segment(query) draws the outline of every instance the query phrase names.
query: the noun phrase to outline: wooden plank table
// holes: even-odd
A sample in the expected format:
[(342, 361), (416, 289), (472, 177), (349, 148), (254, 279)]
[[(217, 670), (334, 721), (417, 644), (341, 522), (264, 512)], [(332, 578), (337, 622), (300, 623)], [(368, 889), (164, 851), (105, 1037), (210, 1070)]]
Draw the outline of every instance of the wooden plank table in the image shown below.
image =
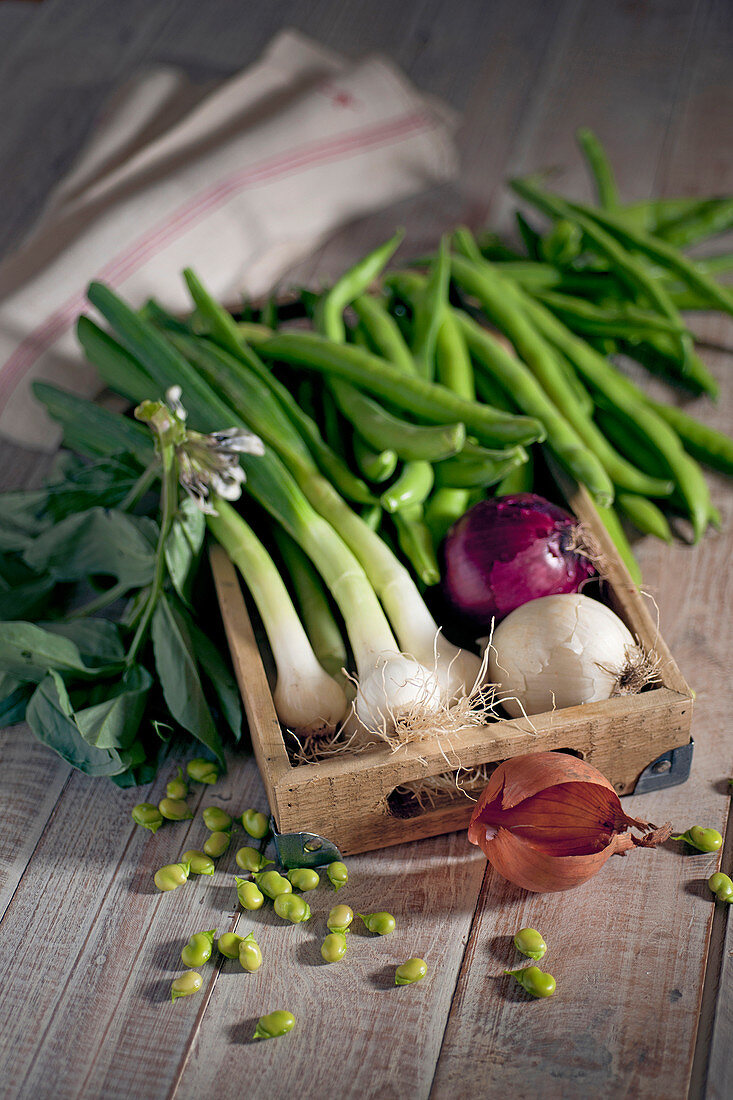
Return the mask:
[[(460, 833), (352, 858), (350, 888), (341, 895), (356, 909), (387, 908), (397, 916), (399, 931), (384, 941), (353, 935), (347, 963), (320, 965), (321, 918), (284, 930), (267, 911), (239, 917), (239, 928), (255, 928), (267, 965), (247, 976), (233, 963), (206, 966), (203, 994), (171, 1005), (168, 996), (182, 944), (194, 930), (236, 926), (232, 852), (222, 858), (213, 879), (195, 880), (173, 895), (159, 895), (151, 885), (154, 869), (204, 837), (200, 818), (152, 836), (130, 825), (129, 810), (137, 800), (160, 798), (169, 768), (149, 788), (128, 792), (74, 772), (18, 725), (0, 738), (0, 1094), (4, 1097), (228, 1098), (413, 1097), (677, 1098), (730, 1096), (733, 942), (726, 930), (727, 906), (712, 906), (704, 880), (719, 863), (715, 856), (681, 854), (678, 844), (610, 861), (597, 879), (566, 895), (529, 896), (499, 879)], [(353, 56), (377, 48), (391, 55), (415, 82), (461, 110), (462, 179), (344, 229), (296, 277), (328, 275), (403, 224), (416, 253), (457, 222), (505, 224), (513, 205), (500, 183), (508, 174), (548, 166), (558, 168), (558, 184), (579, 196), (589, 192), (572, 139), (578, 124), (595, 127), (610, 148), (624, 196), (733, 191), (730, 126), (733, 115), (733, 21), (728, 0), (595, 3), (591, 0), (410, 0), (316, 0), (244, 7), (233, 0), (78, 1), (74, 4), (0, 5), (0, 39), (5, 41), (0, 100), (13, 106), (0, 137), (0, 196), (3, 212), (0, 247), (19, 239), (58, 174), (71, 160), (107, 90), (145, 60), (180, 63), (202, 79), (228, 73), (251, 61), (277, 29), (290, 24)], [(722, 478), (712, 477), (714, 498), (723, 515), (723, 531), (694, 548), (645, 540), (636, 546), (648, 590), (659, 608), (662, 633), (696, 694), (692, 777), (683, 787), (625, 800), (626, 811), (650, 819), (725, 828), (733, 761), (728, 693), (732, 647), (733, 496)], [(559, 982), (550, 1002), (530, 1002), (501, 975), (514, 958), (510, 935), (524, 923), (540, 927), (552, 948), (547, 963)], [(733, 414), (729, 321), (695, 319), (723, 393), (718, 404), (690, 403), (708, 423), (731, 430)], [(253, 759), (239, 753), (214, 790), (196, 788), (192, 805), (262, 806), (262, 789)], [(39, 481), (49, 459), (5, 445), (0, 447), (3, 489)], [(281, 1042), (252, 1044), (253, 1021), (260, 1013), (286, 1005), (298, 1016), (298, 1030)], [(390, 985), (393, 964), (414, 953), (429, 960), (430, 980), (400, 991)], [(333, 895), (321, 887), (311, 902), (316, 914), (327, 912)]]

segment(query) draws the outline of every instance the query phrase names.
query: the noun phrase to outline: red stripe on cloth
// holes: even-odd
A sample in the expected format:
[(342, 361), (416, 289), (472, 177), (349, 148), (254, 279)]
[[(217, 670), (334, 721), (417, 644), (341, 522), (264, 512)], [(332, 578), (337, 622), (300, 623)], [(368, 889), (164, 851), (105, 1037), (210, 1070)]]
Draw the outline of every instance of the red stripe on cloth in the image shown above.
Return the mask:
[[(279, 154), (251, 167), (237, 171), (211, 185), (187, 201), (161, 222), (149, 229), (102, 268), (93, 278), (117, 287), (134, 273), (156, 250), (170, 243), (212, 211), (220, 208), (230, 199), (244, 190), (342, 157), (352, 156), (371, 148), (387, 145), (408, 135), (434, 128), (435, 122), (423, 113), (417, 112), (384, 123)], [(18, 384), (38, 358), (64, 334), (85, 306), (85, 289), (76, 292), (21, 342), (0, 371), (0, 412), (4, 408)]]

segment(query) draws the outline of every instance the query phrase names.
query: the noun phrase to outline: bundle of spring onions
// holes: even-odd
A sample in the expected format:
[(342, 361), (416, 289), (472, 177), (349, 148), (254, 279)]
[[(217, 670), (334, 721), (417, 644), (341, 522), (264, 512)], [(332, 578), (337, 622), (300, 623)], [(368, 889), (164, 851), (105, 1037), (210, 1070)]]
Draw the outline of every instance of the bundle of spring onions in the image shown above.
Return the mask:
[[(448, 641), (423, 600), (423, 590), (441, 582), (440, 547), (454, 523), (485, 497), (530, 493), (545, 454), (588, 488), (630, 569), (639, 576), (619, 515), (643, 531), (671, 538), (667, 513), (688, 518), (695, 541), (717, 520), (698, 461), (733, 473), (733, 441), (693, 420), (678, 408), (651, 401), (610, 356), (629, 354), (676, 385), (715, 396), (715, 382), (697, 355), (680, 309), (733, 309), (733, 292), (714, 278), (731, 265), (727, 257), (690, 261), (680, 249), (733, 225), (733, 199), (669, 200), (623, 207), (597, 139), (585, 131), (579, 137), (598, 184), (600, 206), (581, 206), (548, 191), (535, 180), (514, 181), (516, 191), (553, 221), (543, 236), (518, 215), (525, 252), (462, 228), (444, 238), (436, 254), (402, 268), (386, 269), (402, 240), (400, 233), (364, 258), (327, 290), (233, 315), (213, 299), (193, 272), (185, 272), (192, 312), (174, 318), (152, 300), (137, 313), (101, 283), (90, 286), (89, 299), (108, 327), (82, 316), (78, 325), (79, 342), (107, 385), (133, 403), (156, 437), (135, 420), (99, 409), (45, 384), (36, 393), (64, 428), (66, 446), (92, 458), (102, 496), (81, 499), (91, 512), (102, 503), (131, 540), (135, 523), (150, 552), (138, 576), (121, 575), (82, 611), (44, 605), (43, 635), (73, 628), (112, 620), (112, 595), (124, 601), (105, 675), (144, 676), (147, 645), (163, 654), (166, 622), (185, 632), (179, 655), (197, 666), (196, 611), (188, 575), (204, 540), (198, 527), (183, 581), (171, 564), (191, 533), (180, 521), (190, 507), (175, 479), (207, 510), (206, 526), (239, 568), (263, 622), (277, 667), (276, 707), (281, 720), (302, 742), (348, 741), (358, 727), (397, 741), (484, 720), (485, 700), (476, 686), (481, 660)], [(73, 691), (98, 677), (80, 650), (69, 668), (57, 654), (46, 669), (40, 651), (27, 681), (9, 625), (0, 623), (0, 668), (15, 718), (28, 706), (38, 733), (43, 723), (31, 701), (49, 674), (67, 712), (75, 716), (72, 739), (89, 737), (89, 718), (78, 718)], [(17, 541), (8, 549), (23, 585), (37, 593), (62, 579), (35, 545), (70, 518), (70, 504), (54, 518), (47, 497), (35, 501), (6, 500)], [(239, 439), (237, 476), (210, 469), (210, 455)], [(39, 600), (19, 601), (9, 619), (34, 621)], [(160, 518), (155, 523), (146, 493), (162, 478)], [(168, 653), (166, 704), (178, 723)], [(81, 526), (84, 537), (98, 538), (100, 519)], [(133, 713), (138, 727), (147, 713), (142, 702)], [(460, 582), (464, 603), (472, 588), (464, 576)], [(119, 774), (137, 767), (120, 756)], [(197, 737), (196, 714), (183, 725)], [(120, 698), (133, 689), (116, 681)]]

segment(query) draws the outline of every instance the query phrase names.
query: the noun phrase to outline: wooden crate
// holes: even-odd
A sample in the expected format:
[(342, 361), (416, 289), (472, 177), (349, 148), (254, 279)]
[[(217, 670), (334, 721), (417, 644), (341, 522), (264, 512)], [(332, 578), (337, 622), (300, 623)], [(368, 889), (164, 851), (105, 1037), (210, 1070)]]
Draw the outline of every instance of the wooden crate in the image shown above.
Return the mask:
[(295, 766), (289, 760), (261, 657), (234, 567), (219, 547), (212, 549), (212, 565), (219, 602), (248, 721), (253, 747), (274, 817), (280, 831), (310, 830), (331, 838), (346, 855), (466, 828), (474, 803), (460, 794), (405, 817), (390, 797), (397, 787), (460, 768), (471, 769), (539, 749), (569, 749), (606, 774), (620, 794), (631, 793), (642, 771), (664, 753), (690, 743), (692, 694), (659, 634), (646, 600), (636, 588), (602, 524), (586, 490), (561, 477), (561, 486), (573, 512), (594, 534), (606, 558), (610, 604), (648, 651), (654, 651), (660, 659), (661, 684), (636, 696), (621, 697), (519, 719), (504, 719), (451, 736), (451, 745), (423, 743), (406, 745), (394, 752), (385, 745), (315, 763)]

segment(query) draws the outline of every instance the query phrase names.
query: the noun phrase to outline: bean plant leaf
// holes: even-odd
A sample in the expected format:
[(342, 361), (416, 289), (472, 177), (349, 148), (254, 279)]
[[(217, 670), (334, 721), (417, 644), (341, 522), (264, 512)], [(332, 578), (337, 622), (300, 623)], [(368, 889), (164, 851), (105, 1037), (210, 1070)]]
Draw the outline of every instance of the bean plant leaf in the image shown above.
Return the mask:
[(41, 533), (48, 525), (48, 521), (40, 518), (47, 500), (47, 490), (38, 490), (0, 493), (0, 551), (22, 551), (30, 546), (35, 536)]
[(233, 673), (219, 650), (203, 632), (194, 623), (190, 621), (190, 632), (200, 666), (209, 681), (217, 699), (221, 713), (231, 730), (236, 740), (240, 740), (242, 729), (242, 703), (237, 683)]
[(198, 562), (206, 531), (205, 515), (191, 498), (185, 497), (182, 501), (174, 518), (165, 545), (165, 556), (167, 569), (174, 588), (185, 604), (190, 604), (190, 582)]
[(20, 621), (16, 622), (0, 622), (0, 671), (9, 673), (22, 681), (39, 683), (51, 669), (80, 679), (89, 679), (115, 673), (117, 662), (113, 661), (100, 667), (92, 667), (83, 660), (78, 647), (71, 639), (32, 623)]
[(142, 471), (141, 466), (125, 457), (120, 457), (85, 466), (71, 473), (62, 481), (49, 487), (46, 511), (56, 521), (88, 510), (95, 506), (112, 508), (121, 503), (136, 483)]
[(152, 676), (141, 666), (134, 666), (125, 672), (120, 680), (111, 685), (107, 683), (94, 686), (89, 694), (91, 704), (76, 712), (76, 722), (82, 736), (87, 743), (101, 749), (125, 750), (131, 748), (136, 739), (145, 709), (148, 694), (152, 685)]
[(32, 384), (34, 394), (46, 407), (49, 414), (63, 426), (65, 446), (79, 453), (94, 457), (123, 453), (133, 455), (141, 464), (146, 465), (152, 460), (154, 452), (153, 440), (147, 428), (129, 417), (100, 406), (94, 402), (63, 390), (49, 383), (37, 381)]
[(85, 579), (91, 574), (110, 575), (132, 587), (140, 587), (151, 582), (154, 570), (155, 548), (158, 527), (153, 520), (95, 507), (81, 514), (69, 516), (36, 538), (24, 555), (25, 562), (38, 573), (48, 572), (58, 580), (68, 581)]
[(34, 690), (34, 685), (22, 681), (8, 673), (0, 672), (0, 728), (12, 725), (23, 720), (25, 716), (27, 704)]
[(66, 638), (76, 645), (86, 665), (91, 668), (116, 664), (124, 660), (125, 650), (121, 640), (119, 628), (116, 623), (100, 618), (91, 618), (60, 622), (42, 622), (38, 625), (50, 632)]
[(47, 576), (35, 578), (0, 591), (0, 620), (23, 619), (33, 617), (36, 612), (47, 611), (49, 595), (57, 585), (54, 578)]
[(157, 673), (167, 706), (175, 720), (185, 729), (209, 748), (223, 763), (223, 746), (204, 695), (191, 636), (184, 616), (164, 594), (159, 600), (152, 618), (151, 633)]

